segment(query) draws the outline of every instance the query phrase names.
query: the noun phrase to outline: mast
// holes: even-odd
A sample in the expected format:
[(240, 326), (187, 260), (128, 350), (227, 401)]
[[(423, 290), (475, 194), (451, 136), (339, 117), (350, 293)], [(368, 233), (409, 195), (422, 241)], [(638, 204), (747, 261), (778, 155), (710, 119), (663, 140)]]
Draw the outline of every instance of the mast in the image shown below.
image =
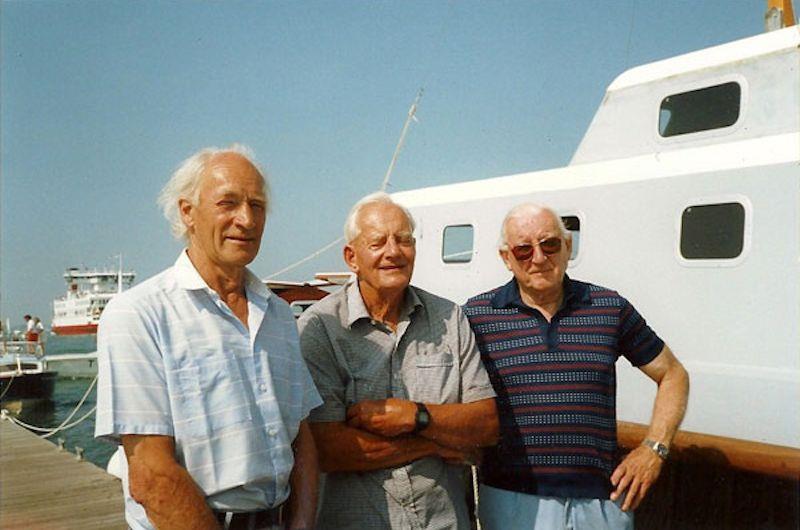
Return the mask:
[(409, 109), (408, 114), (401, 132), (401, 134), (397, 145), (382, 183), (380, 191), (385, 191), (389, 183), (389, 180), (397, 159), (404, 144), (406, 135), (409, 127), (412, 120), (417, 121), (415, 116), (418, 104), (423, 94), (424, 89), (421, 87), (414, 101)]
[(767, 11), (765, 15), (765, 30), (768, 32), (792, 26), (796, 24), (791, 0), (767, 0)]

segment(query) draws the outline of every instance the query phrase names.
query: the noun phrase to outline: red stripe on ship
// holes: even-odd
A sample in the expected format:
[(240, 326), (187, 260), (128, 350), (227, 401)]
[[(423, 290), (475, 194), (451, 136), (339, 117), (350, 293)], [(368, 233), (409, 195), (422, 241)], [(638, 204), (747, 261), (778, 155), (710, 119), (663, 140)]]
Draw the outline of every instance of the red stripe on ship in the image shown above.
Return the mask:
[(97, 334), (97, 324), (84, 324), (86, 325), (62, 326), (52, 326), (52, 332), (57, 335), (78, 335)]

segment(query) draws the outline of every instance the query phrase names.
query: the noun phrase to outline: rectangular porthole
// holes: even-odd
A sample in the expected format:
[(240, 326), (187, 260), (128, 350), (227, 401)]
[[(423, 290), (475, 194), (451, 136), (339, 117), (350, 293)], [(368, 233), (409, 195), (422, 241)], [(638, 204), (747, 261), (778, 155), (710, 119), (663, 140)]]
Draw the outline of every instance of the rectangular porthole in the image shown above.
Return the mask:
[(682, 257), (688, 260), (731, 259), (738, 257), (743, 252), (745, 233), (745, 208), (741, 203), (735, 202), (713, 204), (697, 205), (686, 207), (681, 215), (680, 238), (680, 252)]
[(665, 138), (680, 135), (728, 127), (736, 123), (740, 115), (742, 86), (735, 82), (729, 82), (718, 85), (671, 95), (663, 99), (660, 106), (659, 123), (659, 134)]
[(445, 263), (466, 263), (471, 262), (474, 250), (474, 230), (472, 225), (453, 225), (445, 227), (443, 232), (442, 247), (442, 261)]

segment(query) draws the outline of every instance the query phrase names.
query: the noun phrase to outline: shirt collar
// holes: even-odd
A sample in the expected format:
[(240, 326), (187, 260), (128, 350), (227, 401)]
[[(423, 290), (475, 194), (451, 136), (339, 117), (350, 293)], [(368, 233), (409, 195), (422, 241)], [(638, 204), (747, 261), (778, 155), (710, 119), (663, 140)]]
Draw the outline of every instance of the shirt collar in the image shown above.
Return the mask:
[[(180, 254), (175, 262), (174, 267), (178, 286), (187, 290), (203, 290), (212, 291), (190, 260), (186, 248)], [(254, 274), (249, 269), (245, 268), (245, 288), (248, 295), (252, 293), (264, 299), (268, 299), (272, 293), (260, 279)]]
[[(495, 294), (491, 300), (492, 307), (497, 309), (510, 307), (514, 305), (520, 307), (527, 307), (522, 300), (516, 279), (512, 278), (509, 282), (501, 287)], [(581, 304), (591, 304), (591, 299), (588, 286), (580, 282), (572, 281), (566, 273), (563, 280), (564, 298), (563, 306), (570, 307)]]
[[(372, 319), (367, 309), (360, 292), (357, 278), (346, 286), (347, 313), (345, 323), (348, 328), (352, 327), (354, 323), (363, 318)], [(402, 308), (400, 314), (401, 317), (407, 317), (418, 307), (422, 307), (423, 305), (414, 288), (409, 285), (406, 289)]]

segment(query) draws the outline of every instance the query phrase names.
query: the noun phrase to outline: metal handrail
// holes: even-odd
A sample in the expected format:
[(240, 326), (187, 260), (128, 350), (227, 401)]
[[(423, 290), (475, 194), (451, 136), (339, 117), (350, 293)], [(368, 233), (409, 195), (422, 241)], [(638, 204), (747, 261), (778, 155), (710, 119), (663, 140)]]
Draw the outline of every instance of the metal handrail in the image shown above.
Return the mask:
[(0, 343), (0, 355), (18, 355), (25, 354), (35, 356), (36, 358), (40, 358), (44, 356), (44, 350), (42, 342), (19, 340), (2, 340)]

